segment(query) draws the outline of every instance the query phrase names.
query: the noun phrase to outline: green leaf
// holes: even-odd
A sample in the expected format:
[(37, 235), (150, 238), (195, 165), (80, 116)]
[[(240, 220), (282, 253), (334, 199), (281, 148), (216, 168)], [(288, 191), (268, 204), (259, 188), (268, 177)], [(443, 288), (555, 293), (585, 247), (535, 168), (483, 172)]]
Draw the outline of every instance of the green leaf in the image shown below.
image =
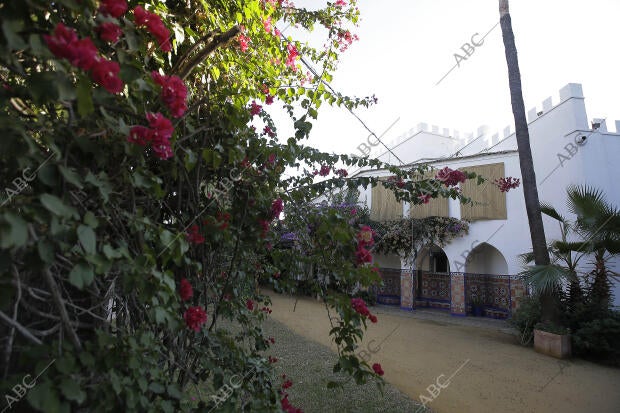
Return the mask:
[(85, 224), (93, 228), (97, 228), (99, 224), (99, 222), (95, 215), (91, 212), (87, 211), (84, 216), (83, 220)]
[(59, 169), (66, 181), (72, 184), (80, 189), (83, 189), (82, 181), (80, 176), (72, 169), (62, 166), (64, 165), (59, 165)]
[(78, 404), (82, 404), (86, 398), (86, 393), (82, 390), (77, 382), (72, 379), (68, 378), (62, 380), (59, 386), (61, 390), (63, 395), (69, 400), (77, 402)]
[(87, 76), (80, 76), (77, 88), (77, 100), (78, 112), (81, 117), (86, 117), (94, 112), (94, 107), (92, 99), (92, 84), (90, 80)]
[(80, 225), (77, 230), (78, 239), (83, 247), (87, 254), (96, 254), (96, 237), (95, 233), (91, 227), (84, 225)]
[(44, 262), (48, 263), (52, 263), (54, 260), (54, 252), (53, 245), (48, 241), (44, 239), (40, 239), (37, 245), (39, 255)]
[(69, 275), (69, 282), (79, 289), (83, 289), (84, 287), (89, 285), (93, 282), (94, 278), (94, 274), (93, 270), (91, 266), (85, 263), (77, 263), (71, 271)]
[(78, 212), (72, 207), (64, 204), (61, 199), (51, 194), (41, 194), (40, 199), (43, 206), (55, 215), (67, 218), (75, 217), (79, 216)]
[(8, 222), (9, 226), (8, 232), (4, 226), (0, 231), (1, 236), (0, 243), (0, 247), (5, 248), (16, 247), (20, 247), (26, 244), (28, 237), (27, 223), (20, 217), (12, 213), (6, 213), (3, 218)]
[(58, 99), (58, 90), (55, 84), (56, 76), (55, 72), (34, 72), (28, 81), (29, 87), (28, 89), (33, 98), (36, 103), (46, 103), (49, 101), (53, 101)]
[(22, 31), (24, 26), (22, 21), (5, 19), (2, 23), (2, 30), (8, 45), (10, 49), (15, 50), (22, 50), (26, 48), (26, 44), (23, 40), (19, 35), (18, 32)]
[(161, 394), (164, 393), (165, 389), (164, 386), (159, 383), (154, 382), (149, 385), (149, 390), (157, 394)]

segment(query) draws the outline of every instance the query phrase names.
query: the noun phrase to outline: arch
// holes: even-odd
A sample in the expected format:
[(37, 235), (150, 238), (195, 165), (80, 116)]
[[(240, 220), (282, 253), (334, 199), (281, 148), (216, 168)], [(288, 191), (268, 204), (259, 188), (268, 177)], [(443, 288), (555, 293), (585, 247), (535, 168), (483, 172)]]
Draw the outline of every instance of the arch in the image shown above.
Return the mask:
[(416, 259), (416, 269), (429, 272), (440, 273), (450, 273), (450, 268), (449, 261), (446, 253), (442, 248), (434, 244), (429, 244), (420, 250)]
[(484, 242), (474, 248), (468, 255), (466, 262), (465, 271), (467, 273), (480, 274), (491, 274), (504, 275), (508, 274), (508, 265), (506, 260), (502, 253), (496, 248), (488, 243)]

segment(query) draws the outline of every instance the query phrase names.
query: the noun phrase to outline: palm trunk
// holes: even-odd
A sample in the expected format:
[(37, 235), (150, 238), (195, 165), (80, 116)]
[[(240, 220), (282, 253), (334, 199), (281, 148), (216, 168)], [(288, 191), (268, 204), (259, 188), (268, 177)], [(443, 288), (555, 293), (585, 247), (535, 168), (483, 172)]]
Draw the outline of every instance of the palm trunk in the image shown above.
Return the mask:
[(591, 300), (594, 305), (598, 306), (603, 310), (608, 310), (611, 293), (610, 295), (610, 284), (607, 275), (607, 271), (604, 256), (604, 251), (597, 251), (595, 254), (595, 263), (594, 280), (592, 286)]
[[(523, 98), (517, 52), (511, 22), (508, 0), (499, 0), (500, 22), (503, 38), (508, 69), (512, 108), (515, 121), (515, 127), (526, 208), (529, 224), (535, 264), (540, 265), (549, 265), (550, 263), (536, 183), (536, 179), (531, 151), (528, 128)], [(559, 317), (556, 297), (550, 293), (545, 293), (540, 296), (542, 316), (543, 321), (557, 322)]]

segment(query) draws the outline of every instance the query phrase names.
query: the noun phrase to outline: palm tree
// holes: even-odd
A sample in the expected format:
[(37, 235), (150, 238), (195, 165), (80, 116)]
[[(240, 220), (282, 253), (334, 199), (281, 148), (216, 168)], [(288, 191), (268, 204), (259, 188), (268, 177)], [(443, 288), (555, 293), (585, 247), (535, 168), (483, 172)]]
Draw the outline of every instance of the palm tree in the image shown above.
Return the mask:
[[(552, 242), (549, 247), (553, 258), (553, 263), (546, 265), (537, 265), (531, 266), (521, 273), (529, 284), (538, 292), (553, 292), (558, 290), (564, 280), (569, 281), (569, 301), (572, 308), (581, 301), (582, 293), (577, 271), (578, 262), (585, 256), (592, 255), (594, 259), (594, 270), (590, 273), (594, 276), (588, 301), (606, 311), (610, 306), (610, 288), (609, 275), (618, 275), (608, 270), (606, 262), (609, 258), (620, 253), (620, 211), (606, 200), (604, 194), (598, 189), (588, 186), (573, 186), (567, 189), (567, 206), (570, 213), (576, 214), (576, 220), (571, 222), (561, 215), (550, 205), (542, 204), (540, 209), (543, 213), (559, 222), (563, 239)], [(525, 262), (533, 262), (533, 253), (522, 254)], [(582, 241), (568, 241), (573, 234), (580, 237)]]
[(532, 252), (525, 253), (520, 256), (526, 269), (520, 274), (528, 285), (532, 286), (533, 290), (538, 294), (545, 292), (556, 295), (560, 292), (565, 281), (569, 283), (568, 300), (569, 311), (573, 311), (576, 305), (582, 301), (583, 295), (579, 278), (577, 274), (577, 267), (585, 252), (574, 253), (564, 245), (574, 233), (574, 224), (563, 216), (552, 206), (541, 202), (540, 208), (542, 213), (558, 222), (561, 234), (561, 240), (552, 241), (547, 247), (551, 255), (551, 263), (547, 266), (527, 266), (535, 260)]
[[(514, 35), (512, 28), (508, 0), (499, 0), (500, 22), (503, 38), (508, 69), (512, 108), (515, 121), (515, 127), (523, 186), (524, 197), (529, 224), (535, 265), (548, 266), (550, 262), (540, 207), (529, 137), (529, 134), (522, 93), (521, 81)], [(557, 322), (559, 315), (556, 299), (550, 290), (545, 290), (540, 296), (542, 317), (542, 321)]]
[(584, 241), (578, 242), (564, 242), (558, 243), (558, 247), (565, 251), (593, 255), (595, 268), (591, 273), (594, 277), (590, 298), (591, 302), (596, 303), (604, 309), (609, 307), (611, 297), (609, 275), (613, 273), (607, 267), (606, 263), (609, 258), (620, 253), (620, 209), (608, 203), (603, 193), (599, 190), (590, 186), (573, 186), (567, 189), (568, 199), (567, 204), (569, 211), (577, 216), (574, 226), (575, 230)]

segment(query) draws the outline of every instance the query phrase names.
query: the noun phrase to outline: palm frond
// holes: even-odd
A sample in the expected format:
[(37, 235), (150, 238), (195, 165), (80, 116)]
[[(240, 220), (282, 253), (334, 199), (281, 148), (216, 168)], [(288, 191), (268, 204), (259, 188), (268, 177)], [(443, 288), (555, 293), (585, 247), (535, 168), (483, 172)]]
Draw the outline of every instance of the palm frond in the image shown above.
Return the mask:
[(568, 281), (572, 281), (576, 279), (576, 275), (572, 272), (556, 264), (551, 264), (549, 265), (541, 265), (527, 266), (525, 270), (519, 273), (526, 284), (530, 285), (536, 294), (540, 294), (553, 293), (559, 290), (562, 282), (566, 280)]
[(564, 217), (559, 213), (557, 211), (554, 207), (549, 204), (545, 202), (541, 202), (540, 204), (541, 212), (546, 215), (566, 225), (568, 223), (565, 217)]
[(528, 252), (518, 255), (518, 257), (521, 262), (523, 266), (525, 266), (529, 264), (534, 262), (534, 255), (533, 251), (529, 251), (531, 252)]

